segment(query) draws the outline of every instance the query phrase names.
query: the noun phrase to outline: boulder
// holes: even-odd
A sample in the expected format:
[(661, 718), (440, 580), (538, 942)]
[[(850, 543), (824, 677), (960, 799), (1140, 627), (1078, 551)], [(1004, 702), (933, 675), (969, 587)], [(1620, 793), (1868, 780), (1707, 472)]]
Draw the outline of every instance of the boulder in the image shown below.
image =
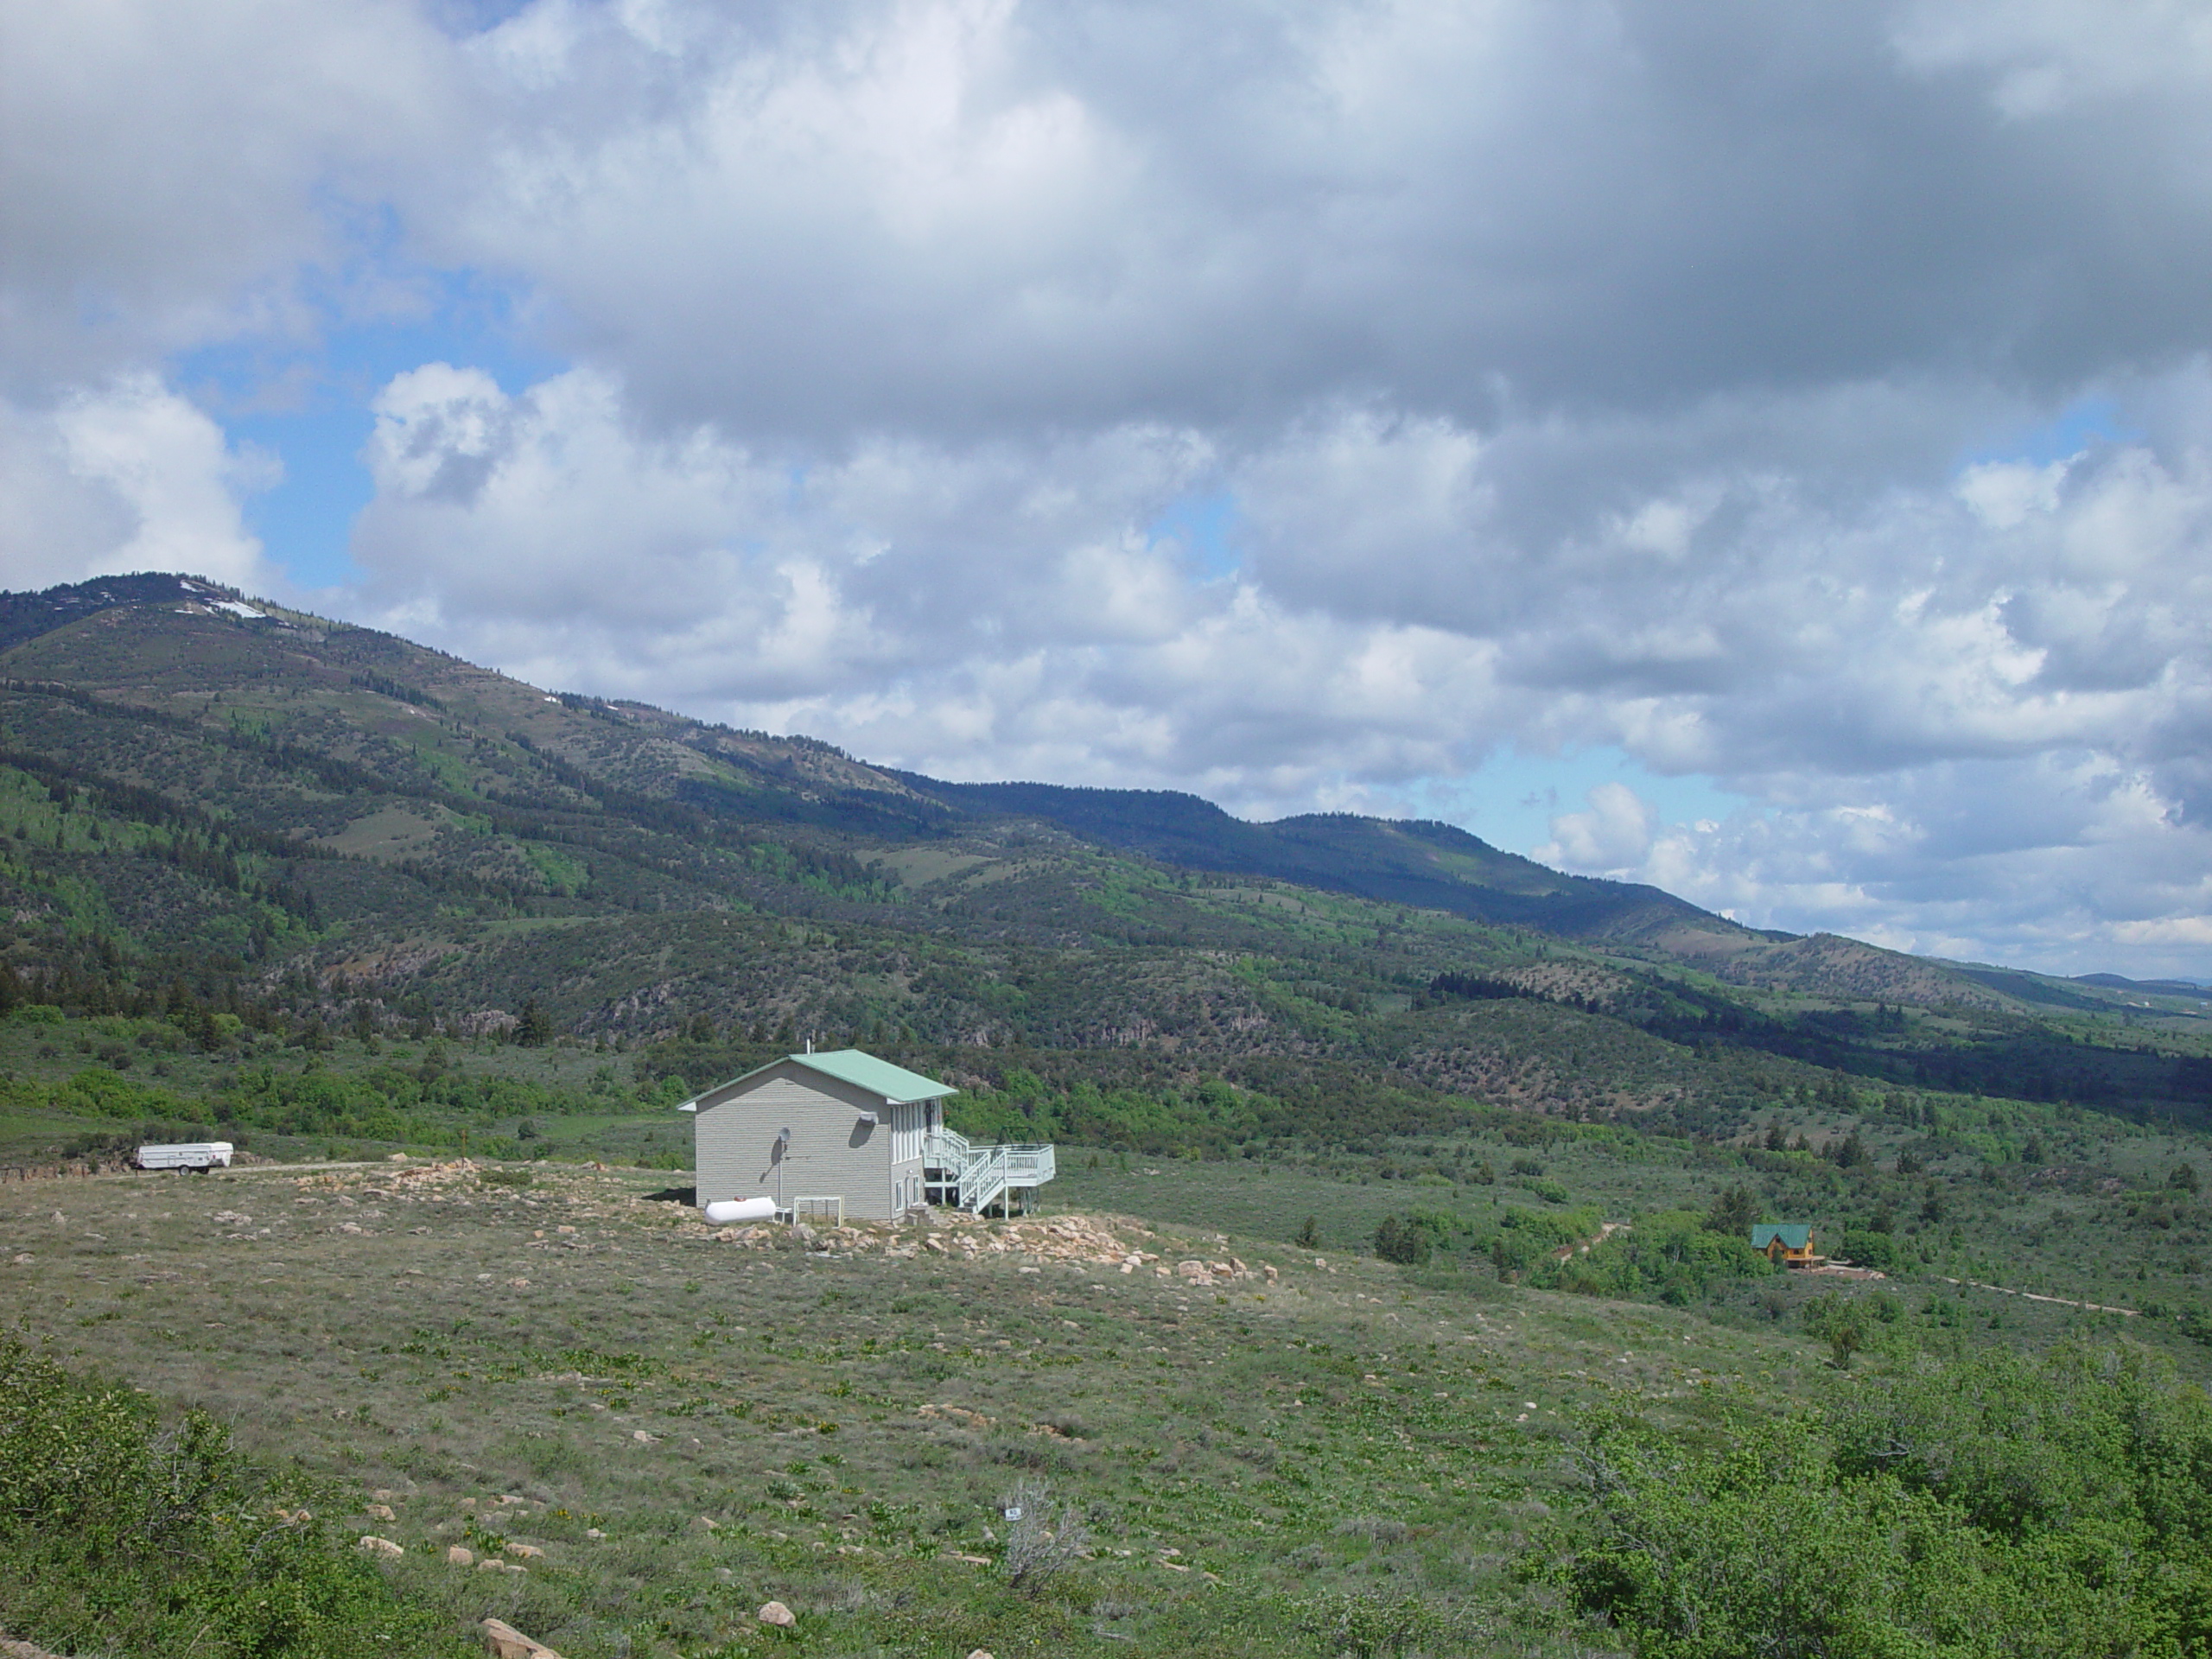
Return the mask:
[(473, 1552), (464, 1546), (452, 1545), (446, 1549), (445, 1559), (448, 1563), (465, 1567), (474, 1565), (475, 1559)]
[(495, 1659), (562, 1659), (556, 1652), (520, 1632), (503, 1621), (494, 1618), (486, 1618), (480, 1626), (488, 1652)]
[(771, 1600), (761, 1606), (756, 1616), (759, 1622), (763, 1624), (787, 1628), (796, 1624), (796, 1617), (785, 1605), (778, 1600)]
[(364, 1553), (385, 1559), (396, 1559), (404, 1556), (404, 1547), (394, 1541), (372, 1535), (364, 1535), (359, 1540), (358, 1548)]

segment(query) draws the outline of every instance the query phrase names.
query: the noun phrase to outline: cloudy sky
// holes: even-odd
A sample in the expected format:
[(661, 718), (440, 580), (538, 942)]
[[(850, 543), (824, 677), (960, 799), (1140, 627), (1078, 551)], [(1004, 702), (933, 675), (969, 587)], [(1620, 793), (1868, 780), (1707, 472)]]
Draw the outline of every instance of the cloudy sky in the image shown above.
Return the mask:
[(1771, 5), (1758, 0), (92, 0), (0, 8), (0, 579), (17, 589), (129, 569), (188, 569), (409, 634), (537, 681), (829, 740), (940, 776), (1189, 788), (1255, 817), (1325, 807), (1442, 817), (1568, 868), (1646, 879), (1749, 921), (2059, 970), (2212, 974), (2212, 10), (2153, 0)]

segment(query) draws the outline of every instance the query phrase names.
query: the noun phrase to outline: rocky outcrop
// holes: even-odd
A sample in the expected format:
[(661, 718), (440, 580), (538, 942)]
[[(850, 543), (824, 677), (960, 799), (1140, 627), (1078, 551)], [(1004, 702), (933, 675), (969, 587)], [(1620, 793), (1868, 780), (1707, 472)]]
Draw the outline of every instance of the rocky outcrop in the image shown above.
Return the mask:
[(524, 1635), (497, 1618), (486, 1618), (480, 1626), (487, 1651), (495, 1659), (561, 1659), (561, 1656), (553, 1649)]

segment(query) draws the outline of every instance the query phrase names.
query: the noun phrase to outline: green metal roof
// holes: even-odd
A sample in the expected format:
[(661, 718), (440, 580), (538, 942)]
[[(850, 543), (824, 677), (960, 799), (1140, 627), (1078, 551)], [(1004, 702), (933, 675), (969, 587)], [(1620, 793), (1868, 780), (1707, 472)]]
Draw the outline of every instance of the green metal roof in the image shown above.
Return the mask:
[(1809, 1224), (1758, 1224), (1751, 1229), (1751, 1243), (1754, 1249), (1764, 1250), (1777, 1239), (1789, 1250), (1802, 1250), (1811, 1247), (1812, 1228)]
[(791, 1060), (900, 1103), (944, 1097), (958, 1091), (954, 1086), (940, 1083), (855, 1049), (786, 1056)]
[(858, 1050), (844, 1050), (788, 1055), (703, 1091), (677, 1109), (680, 1111), (695, 1110), (701, 1101), (787, 1062), (810, 1068), (898, 1103), (942, 1098), (958, 1092), (957, 1088), (922, 1076)]

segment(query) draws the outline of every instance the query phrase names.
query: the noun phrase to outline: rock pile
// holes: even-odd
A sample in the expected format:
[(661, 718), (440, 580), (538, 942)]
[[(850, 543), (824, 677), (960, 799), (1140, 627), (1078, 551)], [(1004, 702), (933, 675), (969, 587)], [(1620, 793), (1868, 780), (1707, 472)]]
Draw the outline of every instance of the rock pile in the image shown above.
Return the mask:
[(360, 1172), (327, 1171), (297, 1178), (293, 1185), (306, 1191), (365, 1191), (369, 1197), (387, 1198), (406, 1193), (474, 1185), (478, 1181), (480, 1165), (467, 1158), (448, 1161), (412, 1164), (378, 1170), (372, 1175)]
[[(1173, 1267), (1173, 1274), (1193, 1287), (1209, 1287), (1255, 1278), (1255, 1270), (1233, 1255), (1224, 1260), (1209, 1261), (1194, 1258), (1180, 1260)], [(1271, 1285), (1279, 1281), (1279, 1270), (1271, 1264), (1263, 1264), (1255, 1272)], [(1171, 1271), (1164, 1262), (1154, 1268), (1157, 1276), (1167, 1278)]]
[[(993, 1256), (1020, 1256), (1034, 1262), (1110, 1268), (1126, 1274), (1149, 1265), (1157, 1277), (1200, 1287), (1262, 1279), (1272, 1285), (1280, 1275), (1271, 1264), (1254, 1267), (1232, 1255), (1220, 1260), (1185, 1259), (1169, 1266), (1159, 1253), (1128, 1243), (1097, 1219), (1079, 1215), (998, 1223), (959, 1211), (937, 1211), (922, 1225), (889, 1226), (855, 1223), (822, 1230), (769, 1224), (715, 1229), (691, 1223), (691, 1235), (751, 1248), (786, 1247), (795, 1241), (822, 1255), (880, 1253), (887, 1260), (906, 1260), (929, 1255), (973, 1262)], [(1133, 1224), (1124, 1224), (1124, 1231), (1156, 1243), (1156, 1235)]]

